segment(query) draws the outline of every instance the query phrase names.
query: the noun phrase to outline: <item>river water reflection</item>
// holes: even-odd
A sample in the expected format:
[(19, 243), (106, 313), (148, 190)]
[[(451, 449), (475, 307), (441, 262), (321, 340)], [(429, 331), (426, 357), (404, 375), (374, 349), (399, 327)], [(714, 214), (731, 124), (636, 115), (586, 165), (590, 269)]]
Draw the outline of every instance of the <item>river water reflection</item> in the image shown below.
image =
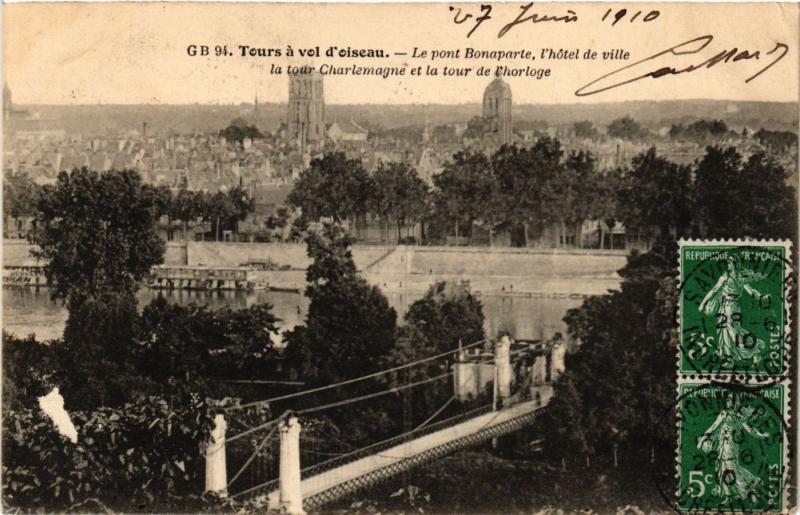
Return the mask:
[[(507, 329), (518, 338), (528, 339), (549, 338), (556, 332), (565, 332), (565, 326), (562, 319), (568, 309), (580, 305), (581, 298), (532, 298), (495, 295), (484, 295), (479, 298), (483, 305), (487, 334), (493, 336), (503, 329)], [(68, 314), (60, 303), (51, 301), (48, 290), (16, 287), (2, 287), (3, 330), (25, 337), (32, 333), (41, 340), (61, 337)], [(288, 329), (303, 322), (308, 306), (308, 299), (299, 293), (269, 291), (245, 292), (205, 292), (183, 291), (157, 292), (143, 288), (137, 295), (140, 308), (160, 294), (165, 296), (169, 301), (184, 305), (191, 303), (206, 305), (213, 309), (229, 306), (235, 309), (266, 302), (272, 304), (274, 313), (281, 319), (281, 328)], [(399, 318), (404, 315), (411, 303), (422, 296), (418, 293), (389, 293), (387, 297), (390, 303), (398, 312)]]

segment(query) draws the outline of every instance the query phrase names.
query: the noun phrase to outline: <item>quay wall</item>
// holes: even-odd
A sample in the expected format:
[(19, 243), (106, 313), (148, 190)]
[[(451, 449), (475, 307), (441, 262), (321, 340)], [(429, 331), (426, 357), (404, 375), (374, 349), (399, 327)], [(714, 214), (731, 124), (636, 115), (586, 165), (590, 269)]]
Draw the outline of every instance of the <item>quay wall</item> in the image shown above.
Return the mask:
[[(305, 270), (311, 261), (306, 252), (306, 244), (278, 243), (241, 243), (211, 242), (190, 242), (185, 246), (186, 252), (185, 261), (170, 262), (165, 255), (165, 264), (179, 264), (217, 266), (241, 266), (249, 262), (269, 259), (277, 265), (282, 266), (288, 266), (293, 270)], [(391, 247), (364, 245), (354, 245), (352, 251), (355, 263), (359, 269), (364, 269), (389, 252), (394, 251), (395, 247)], [(183, 257), (175, 253), (175, 257), (179, 259)]]
[(6, 239), (3, 242), (2, 254), (3, 256), (3, 267), (14, 266), (21, 266), (35, 262), (35, 258), (30, 256), (30, 252), (34, 247), (25, 240), (19, 239), (10, 240)]
[[(595, 295), (619, 286), (620, 278), (616, 272), (625, 265), (627, 251), (617, 250), (479, 247), (378, 246), (356, 245), (351, 248), (355, 263), (367, 280), (386, 291), (424, 292), (434, 282), (444, 280), (468, 280), (474, 292), (515, 296), (558, 295)], [(305, 270), (310, 263), (304, 244), (271, 243), (167, 242), (164, 264), (171, 265), (240, 266), (248, 262), (269, 260), (287, 270), (260, 272), (273, 288), (302, 290), (305, 286)], [(18, 266), (31, 261), (29, 254), (31, 247), (25, 240), (5, 240), (3, 246), (3, 266)]]
[[(30, 254), (35, 247), (23, 239), (4, 239), (2, 245), (3, 267), (17, 266), (21, 266), (27, 263), (32, 263), (36, 260)], [(172, 242), (167, 242), (165, 250), (164, 260), (165, 264), (187, 264), (187, 252), (186, 245), (182, 243)]]

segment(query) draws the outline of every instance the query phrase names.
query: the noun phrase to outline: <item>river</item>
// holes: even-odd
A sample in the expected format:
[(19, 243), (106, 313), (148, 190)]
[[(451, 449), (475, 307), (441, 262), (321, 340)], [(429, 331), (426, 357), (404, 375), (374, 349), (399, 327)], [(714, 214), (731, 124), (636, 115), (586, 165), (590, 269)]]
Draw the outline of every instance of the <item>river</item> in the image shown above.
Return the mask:
[[(481, 295), (480, 299), (483, 305), (487, 335), (493, 336), (503, 329), (509, 330), (516, 338), (525, 339), (549, 338), (556, 332), (565, 332), (565, 326), (562, 319), (567, 310), (581, 304), (581, 298), (536, 298), (498, 295)], [(8, 286), (2, 288), (3, 329), (19, 336), (34, 334), (41, 340), (52, 339), (61, 337), (67, 317), (67, 312), (61, 304), (50, 300), (48, 290)], [(276, 316), (281, 319), (281, 328), (285, 330), (303, 322), (308, 308), (308, 299), (299, 293), (269, 291), (243, 292), (206, 292), (184, 291), (155, 292), (146, 288), (140, 290), (137, 295), (140, 307), (145, 305), (159, 293), (171, 301), (183, 305), (191, 303), (207, 305), (212, 309), (221, 307), (242, 308), (261, 303), (270, 303)], [(401, 318), (408, 308), (422, 294), (400, 293), (393, 292), (386, 296)]]

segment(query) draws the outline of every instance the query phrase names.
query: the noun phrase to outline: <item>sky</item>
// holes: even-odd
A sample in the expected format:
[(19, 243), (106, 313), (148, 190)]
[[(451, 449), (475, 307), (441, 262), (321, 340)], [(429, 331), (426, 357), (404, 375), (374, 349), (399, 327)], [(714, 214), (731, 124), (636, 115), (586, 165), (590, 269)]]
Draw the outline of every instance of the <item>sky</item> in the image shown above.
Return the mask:
[[(602, 102), (701, 98), (735, 100), (798, 101), (798, 55), (798, 4), (626, 4), (628, 13), (613, 27), (614, 12), (602, 20), (607, 10), (620, 4), (536, 4), (526, 14), (562, 16), (575, 12), (577, 22), (522, 23), (498, 39), (499, 30), (521, 13), (521, 3), (494, 5), (490, 17), (468, 38), (467, 33), (481, 13), (478, 4), (232, 4), (228, 3), (50, 4), (4, 4), (3, 9), (3, 74), (17, 104), (201, 104), (251, 102), (256, 94), (261, 102), (286, 102), (288, 95), (288, 76), (270, 74), (271, 65), (304, 64), (405, 66), (407, 73), (418, 66), (433, 65), (474, 69), (467, 78), (416, 76), (381, 78), (326, 76), (325, 101), (332, 104), (385, 103), (395, 104), (434, 103), (452, 104), (480, 102), (483, 90), (492, 77), (475, 77), (478, 66), (550, 69), (550, 76), (539, 80), (523, 77), (508, 78), (516, 104)], [(666, 66), (680, 68), (700, 64), (718, 53), (729, 50), (759, 52), (758, 59), (741, 59), (678, 75), (642, 80), (588, 96), (575, 97), (575, 91), (606, 74), (703, 35), (713, 37), (694, 44), (695, 54), (661, 56), (606, 79), (606, 86), (616, 77), (629, 78)], [(385, 50), (390, 57), (369, 59), (285, 57), (288, 44), (294, 49), (320, 47), (323, 53), (329, 46)], [(479, 50), (531, 50), (536, 59), (505, 61), (463, 59), (467, 47)], [(587, 49), (597, 51), (597, 59), (545, 60), (540, 55), (543, 48), (577, 50), (581, 58)], [(282, 57), (240, 57), (238, 45), (282, 49)], [(209, 46), (213, 55), (215, 46), (226, 46), (232, 56), (189, 56), (186, 49), (192, 44)], [(460, 50), (461, 59), (431, 61), (431, 50)], [(789, 47), (786, 56), (749, 83), (744, 82), (784, 52), (779, 42)], [(617, 49), (630, 53), (628, 60), (603, 60), (602, 52)], [(452, 22), (457, 11), (474, 16), (462, 25)], [(413, 48), (430, 50), (427, 59), (412, 58)], [(660, 12), (654, 20), (642, 21), (652, 9)]]

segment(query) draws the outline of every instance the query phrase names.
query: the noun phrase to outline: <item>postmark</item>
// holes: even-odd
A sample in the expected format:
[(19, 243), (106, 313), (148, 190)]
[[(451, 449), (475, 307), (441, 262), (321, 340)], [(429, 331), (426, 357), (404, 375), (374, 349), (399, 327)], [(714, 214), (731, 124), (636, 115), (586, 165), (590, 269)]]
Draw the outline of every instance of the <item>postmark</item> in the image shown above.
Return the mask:
[(781, 513), (785, 506), (785, 485), (787, 477), (787, 433), (788, 389), (782, 384), (753, 387), (737, 385), (696, 382), (679, 384), (678, 449), (678, 474), (677, 509), (684, 512), (758, 512)]
[(788, 335), (788, 287), (791, 275), (789, 241), (734, 242), (730, 241), (684, 241), (680, 243), (679, 260), (680, 269), (679, 324), (679, 373), (697, 376), (707, 375), (716, 377), (740, 375), (776, 379), (788, 371), (788, 353), (786, 347)]

